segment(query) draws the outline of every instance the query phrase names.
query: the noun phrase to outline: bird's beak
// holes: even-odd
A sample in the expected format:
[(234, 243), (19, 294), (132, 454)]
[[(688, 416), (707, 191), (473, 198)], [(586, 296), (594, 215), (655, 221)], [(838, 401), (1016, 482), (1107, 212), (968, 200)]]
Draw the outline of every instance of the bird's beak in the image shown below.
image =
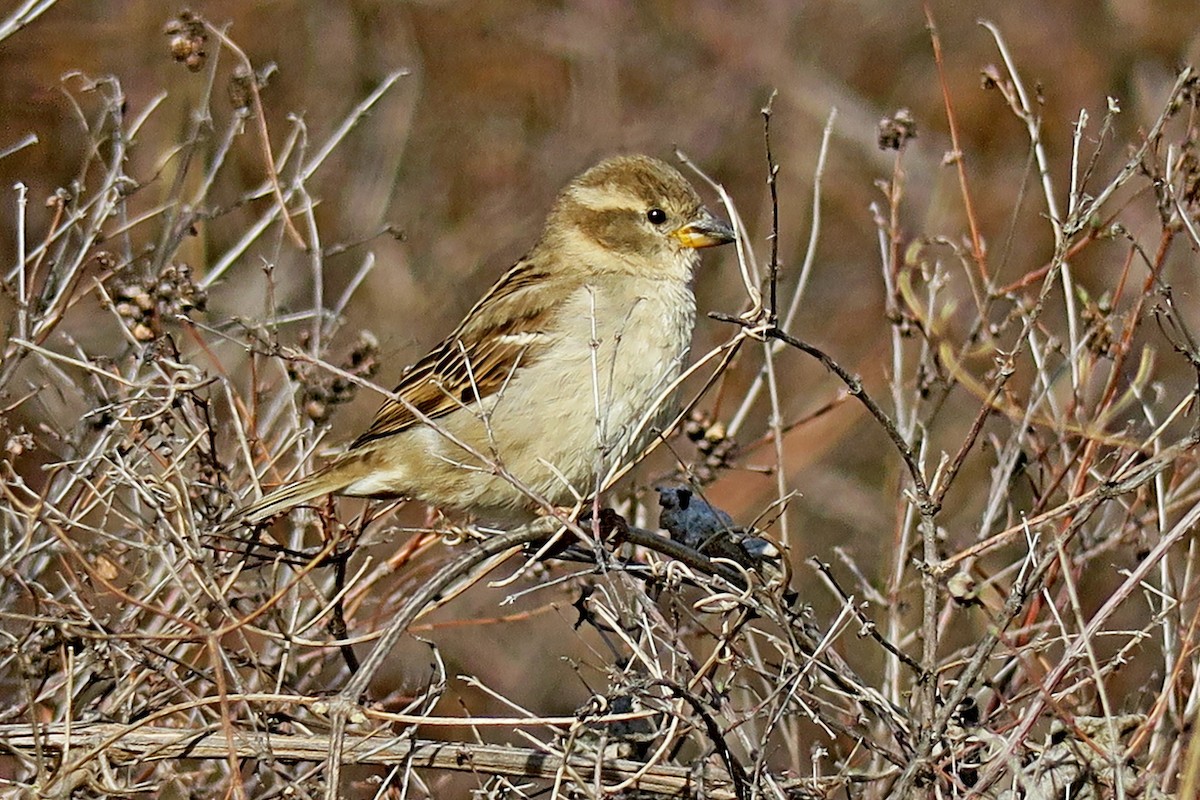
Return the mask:
[(706, 209), (702, 209), (700, 218), (686, 224), (675, 230), (673, 234), (683, 246), (691, 248), (703, 248), (721, 245), (733, 242), (736, 238), (735, 232), (727, 223), (715, 217)]

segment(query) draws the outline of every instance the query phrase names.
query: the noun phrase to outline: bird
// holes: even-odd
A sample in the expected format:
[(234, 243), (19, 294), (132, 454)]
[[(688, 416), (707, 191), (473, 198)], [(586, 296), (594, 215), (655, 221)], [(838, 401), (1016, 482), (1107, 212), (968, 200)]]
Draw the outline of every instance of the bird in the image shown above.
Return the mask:
[(272, 490), (235, 513), (224, 527), (257, 526), (297, 506), (330, 494), (385, 499), (407, 498), (493, 522), (526, 522), (548, 507), (566, 507), (594, 495), (599, 478), (642, 451), (671, 419), (673, 384), (685, 365), (696, 315), (692, 282), (701, 249), (734, 242), (735, 230), (708, 210), (693, 186), (670, 164), (641, 154), (610, 157), (580, 174), (556, 196), (536, 244), (487, 291), (452, 332), (406, 371), (367, 429), (322, 469)]

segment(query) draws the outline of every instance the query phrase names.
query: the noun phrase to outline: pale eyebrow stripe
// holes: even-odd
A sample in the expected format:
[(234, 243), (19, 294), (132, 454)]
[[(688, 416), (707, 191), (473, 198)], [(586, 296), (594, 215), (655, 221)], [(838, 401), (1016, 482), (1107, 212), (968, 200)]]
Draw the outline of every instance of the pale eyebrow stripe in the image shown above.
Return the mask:
[(618, 191), (614, 192), (609, 187), (577, 186), (571, 189), (571, 196), (582, 205), (592, 210), (598, 211), (611, 210), (632, 210), (638, 206), (636, 199), (626, 193)]

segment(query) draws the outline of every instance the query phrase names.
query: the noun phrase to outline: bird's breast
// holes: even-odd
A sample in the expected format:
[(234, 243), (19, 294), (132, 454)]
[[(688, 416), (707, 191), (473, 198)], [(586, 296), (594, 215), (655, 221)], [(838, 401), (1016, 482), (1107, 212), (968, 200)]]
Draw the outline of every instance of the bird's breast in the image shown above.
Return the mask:
[(461, 507), (478, 507), (483, 497), (496, 506), (523, 507), (529, 500), (508, 478), (552, 502), (565, 505), (596, 490), (597, 481), (648, 443), (669, 419), (675, 408), (673, 386), (686, 360), (695, 316), (694, 297), (684, 283), (624, 280), (621, 286), (587, 285), (572, 293), (532, 344), (528, 360), (519, 363), (500, 391), (441, 420), (446, 431), (502, 467), (507, 477), (464, 453), (447, 438), (433, 431), (422, 432), (427, 457), (420, 468), (428, 473), (444, 473), (445, 492), (438, 498), (423, 498)]
[(602, 472), (646, 443), (674, 409), (672, 385), (686, 361), (695, 319), (694, 297), (687, 284), (627, 281), (621, 288), (587, 284), (572, 295), (546, 334), (544, 353), (517, 376), (490, 408), (490, 422), (499, 439), (532, 443), (529, 453), (508, 453), (509, 464), (545, 461), (574, 481)]

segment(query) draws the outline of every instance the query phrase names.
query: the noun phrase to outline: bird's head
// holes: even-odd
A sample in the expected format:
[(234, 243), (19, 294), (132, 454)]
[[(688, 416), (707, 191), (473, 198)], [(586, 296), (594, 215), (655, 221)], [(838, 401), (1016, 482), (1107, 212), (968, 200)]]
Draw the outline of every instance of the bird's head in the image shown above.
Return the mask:
[(677, 170), (663, 162), (644, 155), (612, 157), (584, 172), (562, 191), (549, 218), (543, 241), (556, 240), (557, 245), (598, 272), (635, 272), (650, 277), (688, 279), (698, 260), (697, 249), (733, 242), (735, 235), (730, 226), (707, 211), (693, 187)]

